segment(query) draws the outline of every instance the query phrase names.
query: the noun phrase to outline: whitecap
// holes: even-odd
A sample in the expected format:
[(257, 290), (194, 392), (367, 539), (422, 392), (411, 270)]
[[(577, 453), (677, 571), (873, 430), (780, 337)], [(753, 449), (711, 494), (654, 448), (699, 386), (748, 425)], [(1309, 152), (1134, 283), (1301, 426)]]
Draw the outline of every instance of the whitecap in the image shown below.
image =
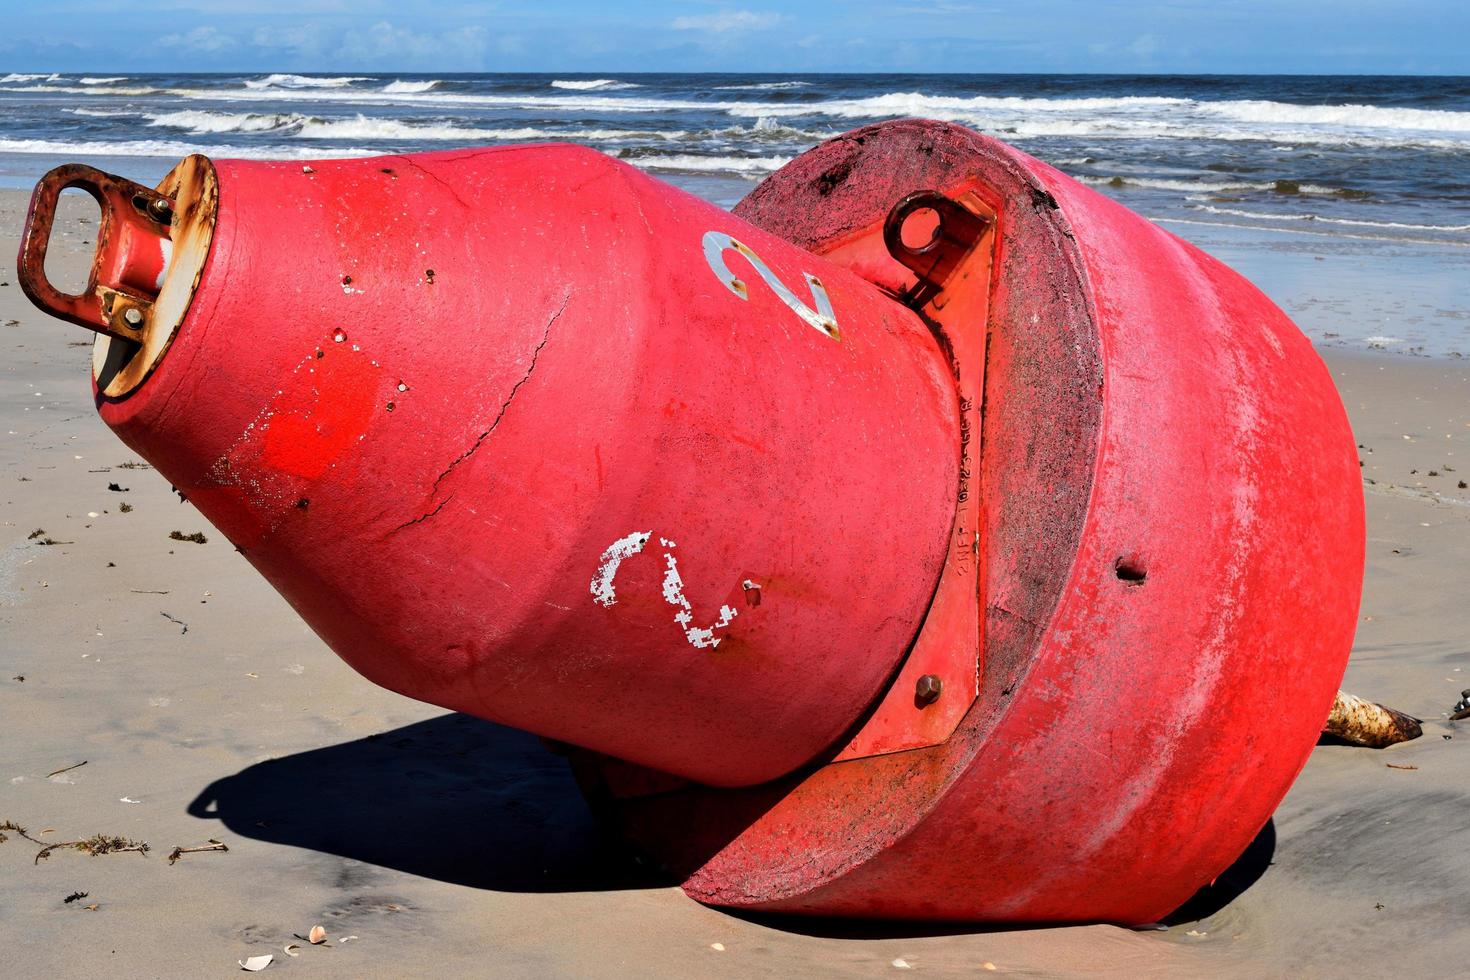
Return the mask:
[(1450, 233), (1470, 231), (1470, 224), (1446, 225), (1340, 218), (1308, 213), (1269, 213), (1200, 204), (1194, 208), (1206, 213), (1279, 222), (1306, 222), (1351, 227)]
[(138, 96), (155, 94), (165, 90), (147, 86), (128, 86), (88, 87), (53, 85), (25, 85), (23, 86), (4, 86), (0, 91), (23, 92), (73, 93), (97, 96)]
[(431, 80), (395, 80), (383, 87), (382, 92), (388, 94), (411, 94), (427, 92), (436, 88), (441, 84), (441, 80), (435, 79)]
[(282, 88), (287, 89), (344, 88), (356, 82), (373, 80), (369, 77), (359, 76), (305, 76), (287, 73), (273, 73), (262, 79), (247, 79), (244, 84), (247, 88), (254, 89)]
[(195, 110), (180, 110), (172, 112), (146, 115), (149, 120), (149, 125), (185, 129), (194, 134), (212, 134), (232, 132), (265, 132), (296, 128), (308, 122), (309, 117), (294, 113), (224, 113)]
[(1341, 128), (1380, 130), (1407, 130), (1427, 132), (1470, 132), (1470, 112), (1445, 110), (1416, 109), (1355, 104), (1323, 105), (1305, 105), (1257, 100), (1197, 102), (1198, 111), (1228, 119), (1251, 123), (1286, 123), (1318, 126), (1329, 125)]
[(570, 80), (555, 79), (549, 85), (554, 88), (579, 91), (614, 90), (626, 89), (639, 87), (638, 85), (621, 81), (616, 79)]
[(707, 172), (730, 173), (745, 175), (762, 175), (772, 172), (789, 163), (792, 158), (788, 156), (745, 157), (721, 156), (704, 156), (688, 154), (652, 155), (625, 157), (615, 154), (623, 161), (648, 170), (682, 172)]
[[(196, 153), (252, 159), (324, 159), (320, 147), (302, 146), (263, 146), (201, 145), (169, 140), (76, 141), (0, 138), (0, 152), (73, 156), (116, 156), (176, 159)], [(357, 147), (332, 147), (330, 157), (342, 158), (377, 155), (381, 150)]]
[(82, 107), (64, 108), (64, 112), (81, 116), (106, 118), (125, 117), (141, 117), (145, 115), (141, 110), (105, 110)]
[(447, 140), (480, 141), (491, 139), (484, 130), (444, 124), (413, 124), (394, 119), (375, 118), (359, 114), (354, 118), (325, 120), (313, 118), (303, 124), (297, 134), (300, 138), (311, 139), (388, 140)]
[(809, 87), (811, 83), (806, 81), (792, 80), (785, 81), (723, 86), (715, 86), (714, 90), (731, 91), (782, 91)]

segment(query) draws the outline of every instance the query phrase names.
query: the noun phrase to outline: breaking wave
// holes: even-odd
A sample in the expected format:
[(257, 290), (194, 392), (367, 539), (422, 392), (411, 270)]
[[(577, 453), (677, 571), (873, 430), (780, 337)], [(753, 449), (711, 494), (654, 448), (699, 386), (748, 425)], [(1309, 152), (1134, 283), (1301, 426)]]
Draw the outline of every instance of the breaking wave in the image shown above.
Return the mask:
[(218, 102), (298, 101), (358, 104), (390, 104), (457, 107), (533, 108), (577, 111), (582, 110), (652, 113), (683, 109), (693, 110), (722, 109), (738, 103), (708, 103), (697, 101), (576, 94), (556, 95), (510, 95), (431, 91), (420, 93), (390, 93), (377, 89), (346, 89), (338, 87), (308, 90), (285, 88), (265, 90), (257, 89), (235, 89), (224, 92), (218, 89), (172, 88), (161, 91), (175, 97)]
[(578, 91), (606, 91), (627, 89), (640, 87), (634, 83), (629, 83), (614, 79), (576, 80), (567, 80), (557, 79), (550, 82), (550, 86), (554, 88)]
[(840, 135), (840, 129), (818, 130), (796, 128), (777, 121), (772, 117), (758, 117), (755, 123), (747, 127), (737, 126), (714, 130), (705, 130), (690, 134), (694, 138), (702, 140), (713, 138), (729, 140), (747, 140), (759, 142), (791, 142), (814, 143)]
[(77, 94), (117, 96), (139, 96), (162, 93), (167, 90), (146, 86), (112, 86), (104, 88), (54, 85), (25, 85), (0, 88), (0, 91), (22, 92), (72, 93)]
[(144, 116), (144, 113), (138, 110), (104, 110), (76, 107), (63, 110), (70, 114), (92, 117), (107, 118)]
[(725, 173), (755, 176), (773, 172), (792, 160), (789, 156), (746, 157), (624, 152), (612, 154), (626, 162), (644, 169), (675, 172)]
[(1262, 182), (1240, 181), (1177, 180), (1161, 178), (1124, 177), (1120, 176), (1108, 177), (1082, 175), (1076, 179), (1095, 186), (1132, 187), (1202, 193), (1270, 192), (1285, 195), (1301, 194), (1357, 198), (1367, 196), (1362, 192), (1351, 189), (1325, 186), (1284, 179)]
[(127, 80), (125, 76), (112, 76), (110, 77), (81, 77), (77, 79), (79, 84), (89, 86), (104, 85), (108, 85)]
[(276, 88), (291, 89), (323, 89), (344, 88), (356, 82), (373, 80), (369, 77), (359, 76), (307, 76), (285, 73), (273, 73), (262, 79), (247, 79), (244, 83), (247, 88), (256, 90)]
[[(258, 146), (202, 145), (169, 140), (135, 140), (111, 142), (0, 138), (0, 152), (26, 154), (113, 156), (177, 158), (196, 153), (258, 159), (325, 159), (319, 147), (303, 146)], [(353, 157), (373, 155), (382, 151), (356, 147), (334, 147), (329, 151), (332, 157)]]
[[(276, 145), (260, 146), (201, 145), (172, 140), (135, 140), (111, 142), (0, 138), (0, 153), (177, 158), (196, 153), (252, 159), (325, 159), (320, 148), (307, 145), (291, 146)], [(789, 162), (790, 156), (745, 157), (668, 154), (630, 155), (620, 152), (612, 155), (643, 169), (674, 172), (723, 173), (755, 177), (770, 173)], [(360, 147), (333, 147), (329, 152), (331, 157), (355, 157), (375, 155), (382, 150)], [(499, 131), (500, 138), (508, 138), (513, 131)], [(479, 135), (488, 136), (497, 131), (479, 131)]]
[(300, 123), (296, 135), (308, 139), (397, 140), (456, 140), (481, 141), (495, 138), (482, 129), (444, 124), (414, 124), (392, 119), (372, 118), (358, 114), (355, 118), (326, 120), (311, 118)]
[(1470, 112), (1410, 109), (1357, 105), (1313, 106), (1257, 100), (1204, 101), (1174, 97), (1137, 96), (1081, 98), (973, 97), (933, 96), (910, 92), (808, 103), (739, 103), (719, 107), (731, 115), (750, 117), (826, 116), (845, 119), (874, 119), (907, 116), (919, 116), (969, 124), (1013, 138), (1081, 136), (1197, 140), (1262, 141), (1307, 145), (1395, 145), (1457, 150), (1470, 144)]
[(714, 90), (729, 91), (784, 91), (810, 87), (811, 83), (806, 81), (793, 80), (789, 81), (770, 82), (721, 86), (715, 86)]
[[(198, 110), (151, 113), (134, 110), (107, 110), (75, 108), (66, 111), (77, 115), (93, 117), (134, 117), (146, 119), (148, 125), (185, 130), (193, 135), (233, 133), (274, 133), (304, 139), (415, 141), (454, 140), (472, 142), (518, 141), (557, 141), (681, 140), (692, 135), (682, 130), (660, 131), (574, 127), (554, 129), (540, 127), (484, 128), (456, 125), (449, 121), (415, 122), (362, 115), (332, 119), (297, 113), (226, 113)], [(728, 135), (747, 134), (745, 130), (728, 130)], [(707, 132), (694, 135), (698, 139), (712, 135)]]
[(1381, 130), (1434, 132), (1470, 132), (1470, 112), (1383, 107), (1357, 104), (1329, 105), (1302, 105), (1269, 101), (1244, 100), (1194, 103), (1199, 112), (1248, 123), (1286, 123), (1296, 125), (1332, 126)]
[(743, 114), (756, 114), (754, 110), (782, 115), (802, 115), (819, 114), (850, 118), (879, 118), (895, 116), (928, 116), (996, 111), (1015, 113), (1046, 112), (1050, 113), (1084, 111), (1090, 114), (1109, 109), (1148, 110), (1189, 105), (1191, 100), (1171, 97), (1133, 96), (1060, 99), (980, 96), (974, 97), (934, 96), (911, 92), (886, 94), (856, 99), (842, 99), (804, 103), (737, 103), (733, 108)]
[(213, 134), (233, 132), (269, 132), (293, 128), (307, 121), (308, 117), (293, 113), (241, 113), (235, 114), (193, 110), (181, 110), (172, 112), (156, 114), (140, 114), (149, 120), (149, 125), (183, 129), (195, 134)]
[(441, 84), (441, 80), (435, 79), (431, 80), (396, 80), (387, 84), (381, 91), (386, 94), (413, 94), (427, 92), (436, 88)]

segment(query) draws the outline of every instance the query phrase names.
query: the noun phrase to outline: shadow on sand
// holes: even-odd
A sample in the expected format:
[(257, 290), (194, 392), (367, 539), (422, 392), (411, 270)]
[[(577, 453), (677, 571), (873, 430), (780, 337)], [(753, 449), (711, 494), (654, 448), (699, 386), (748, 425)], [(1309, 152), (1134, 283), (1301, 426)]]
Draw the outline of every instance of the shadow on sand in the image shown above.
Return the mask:
[[(671, 884), (645, 871), (595, 824), (564, 760), (546, 751), (535, 736), (459, 714), (448, 714), (382, 734), (256, 764), (207, 786), (189, 806), (191, 816), (219, 820), (232, 832), (243, 837), (319, 851), (454, 884), (508, 892), (600, 891)], [(1214, 914), (1260, 879), (1275, 849), (1275, 826), (1269, 821), (1238, 861), (1166, 919), (1167, 924), (1190, 922)], [(793, 933), (850, 938), (884, 938), (994, 931), (988, 927), (934, 923), (881, 923), (739, 913), (742, 918)]]
[(535, 736), (460, 714), (449, 714), (376, 735), (256, 764), (207, 786), (187, 808), (191, 816), (220, 820), (230, 831), (243, 837), (333, 854), (453, 884), (510, 892), (595, 891), (653, 885), (625, 853), (598, 830), (563, 759), (549, 753)]

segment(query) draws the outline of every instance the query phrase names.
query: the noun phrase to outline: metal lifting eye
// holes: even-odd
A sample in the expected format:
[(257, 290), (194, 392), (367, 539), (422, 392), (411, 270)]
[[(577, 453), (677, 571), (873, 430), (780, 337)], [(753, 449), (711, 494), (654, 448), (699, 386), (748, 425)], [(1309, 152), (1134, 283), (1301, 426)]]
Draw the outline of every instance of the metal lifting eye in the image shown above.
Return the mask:
[[(920, 279), (909, 299), (920, 304), (940, 289), (962, 260), (976, 245), (986, 230), (987, 220), (937, 191), (923, 190), (909, 194), (892, 207), (884, 222), (883, 237), (890, 254)], [(935, 223), (927, 241), (917, 247), (905, 240), (905, 229), (922, 230), (923, 211), (933, 212)]]
[[(43, 311), (92, 330), (132, 342), (146, 325), (170, 262), (173, 202), (154, 190), (81, 164), (67, 164), (51, 171), (40, 180), (28, 211), (17, 270), (21, 288)], [(45, 260), (61, 191), (77, 187), (93, 197), (100, 209), (97, 244), (86, 286), (76, 294), (61, 293), (46, 277)]]
[(938, 245), (942, 238), (942, 221), (939, 212), (930, 207), (918, 206), (907, 210), (901, 221), (900, 234), (901, 247), (906, 251), (916, 254), (922, 254), (930, 251)]

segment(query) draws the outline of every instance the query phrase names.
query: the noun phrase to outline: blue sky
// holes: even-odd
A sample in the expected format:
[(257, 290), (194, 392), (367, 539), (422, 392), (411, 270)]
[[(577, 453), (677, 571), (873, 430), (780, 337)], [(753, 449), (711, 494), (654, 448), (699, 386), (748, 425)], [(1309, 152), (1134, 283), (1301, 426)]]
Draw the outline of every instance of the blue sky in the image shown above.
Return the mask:
[(420, 3), (360, 0), (0, 0), (0, 71), (362, 71), (385, 72), (519, 71), (578, 72), (684, 71), (1033, 72), (1219, 72), (1470, 74), (1470, 0), (1029, 0), (1017, 3), (971, 0), (853, 0), (791, 4), (703, 0), (617, 4), (592, 0)]

